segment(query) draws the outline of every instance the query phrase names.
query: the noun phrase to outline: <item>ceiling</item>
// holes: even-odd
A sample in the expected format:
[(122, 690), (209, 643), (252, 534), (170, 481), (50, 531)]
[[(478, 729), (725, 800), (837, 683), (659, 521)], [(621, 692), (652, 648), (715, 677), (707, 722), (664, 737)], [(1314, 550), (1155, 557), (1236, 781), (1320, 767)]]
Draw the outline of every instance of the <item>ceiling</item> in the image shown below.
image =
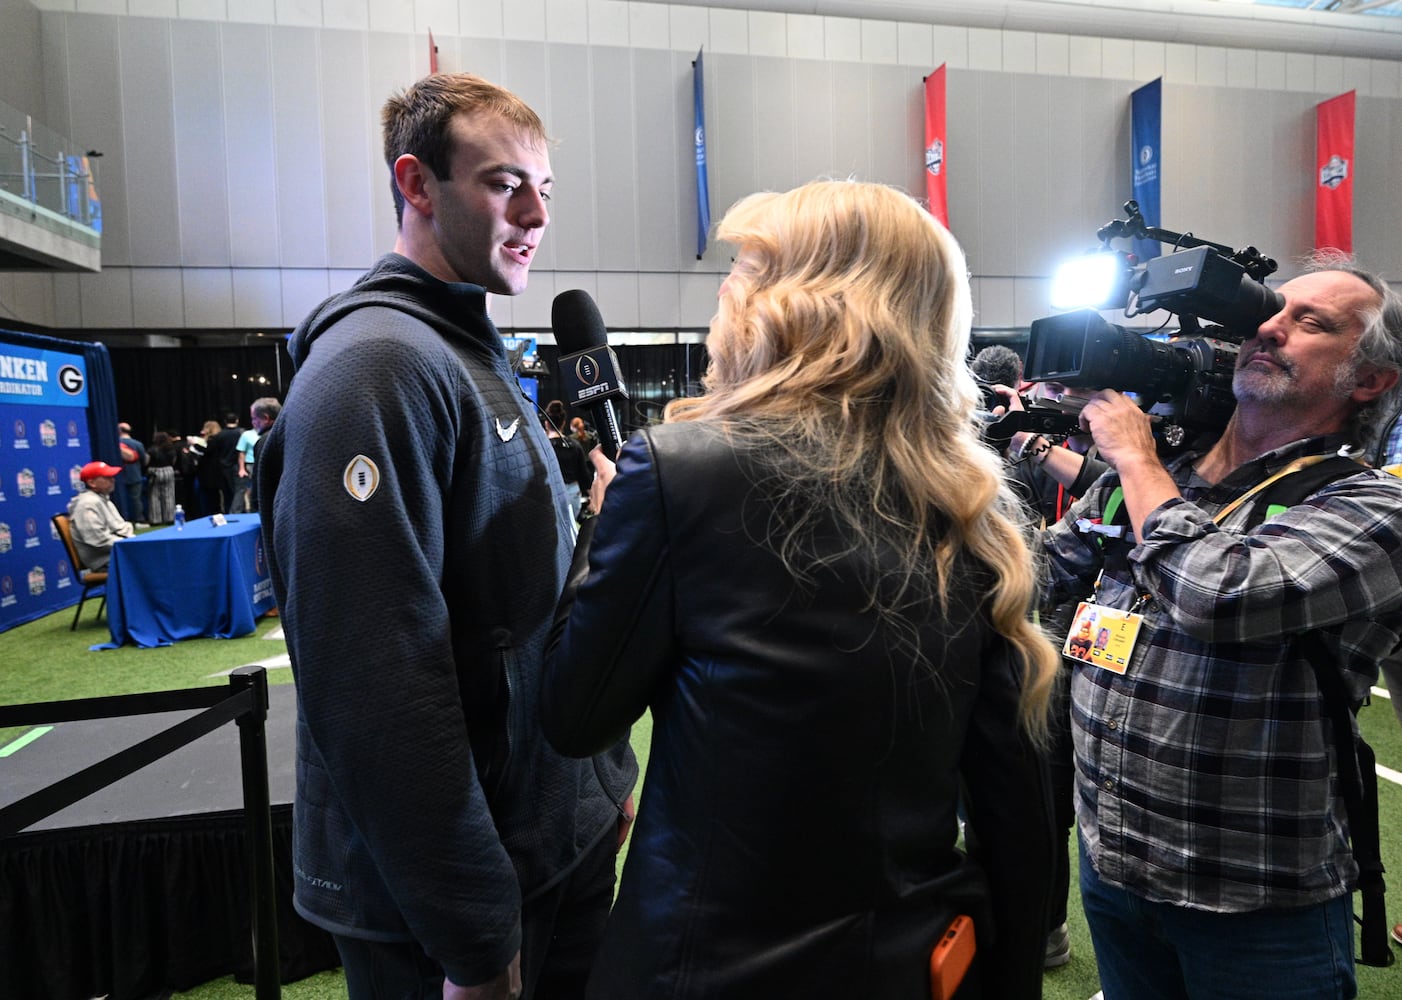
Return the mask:
[(653, 0), (649, 2), (989, 28), (1142, 39), (1192, 44), (1402, 60), (1402, 0)]

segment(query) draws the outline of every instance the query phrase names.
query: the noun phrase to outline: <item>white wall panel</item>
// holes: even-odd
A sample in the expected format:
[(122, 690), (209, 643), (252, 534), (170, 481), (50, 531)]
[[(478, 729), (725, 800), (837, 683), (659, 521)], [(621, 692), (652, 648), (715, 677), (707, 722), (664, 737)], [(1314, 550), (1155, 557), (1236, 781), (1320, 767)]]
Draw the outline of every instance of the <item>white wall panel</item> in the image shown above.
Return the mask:
[[(836, 141), (835, 130), (835, 114), (825, 113), (797, 113), (792, 116), (792, 127), (794, 138), (794, 169), (796, 178), (810, 178), (832, 173), (834, 169)], [(827, 109), (833, 106), (833, 64), (826, 61), (792, 60), (791, 64), (793, 94), (802, 95), (801, 100), (813, 109)]]
[(786, 18), (787, 53), (790, 58), (801, 59), (825, 59), (825, 28), (824, 19), (819, 15), (789, 14)]
[(1135, 66), (1135, 46), (1133, 41), (1128, 39), (1104, 39), (1102, 45), (1102, 74), (1105, 78), (1133, 80), (1137, 78)]
[[(422, 37), (426, 43), (427, 33), (431, 30), (436, 38), (460, 35), (460, 13), (459, 0), (414, 0), (414, 19), (405, 25), (411, 27), (414, 33)], [(583, 0), (551, 0), (562, 15), (570, 8), (582, 7)]]
[(224, 122), (226, 133), (230, 260), (235, 267), (276, 266), (279, 262), (277, 198), (270, 28), (260, 25), (226, 24), (222, 28)]
[[(873, 124), (870, 120), (871, 108), (870, 67), (857, 63), (844, 62), (833, 65), (832, 101), (827, 112), (834, 120), (834, 159), (822, 176), (840, 178), (849, 176), (869, 181), (873, 175), (872, 157)], [(789, 186), (813, 180), (814, 176), (794, 176)], [(767, 153), (762, 145), (758, 150), (761, 158)]]
[(1376, 96), (1383, 97), (1402, 98), (1402, 62), (1389, 62), (1381, 60), (1370, 60), (1372, 71), (1372, 93)]
[(1002, 70), (1012, 73), (1031, 73), (1037, 70), (1037, 37), (1035, 33), (1019, 31), (1002, 31)]
[[(368, 7), (369, 30), (373, 32), (379, 31), (388, 32), (407, 33), (414, 22), (414, 0), (369, 0)], [(475, 6), (488, 10), (494, 8), (499, 16), (499, 3), (482, 0), (467, 0)]]
[(922, 198), (925, 193), (920, 178), (923, 161), (923, 138), (912, 144), (906, 114), (910, 93), (922, 90), (920, 74), (908, 68), (896, 66), (870, 66), (868, 77), (868, 129), (871, 154), (869, 180), (898, 186)]
[(589, 0), (546, 0), (546, 8), (545, 19), (547, 40), (553, 42), (568, 43), (584, 45), (590, 43), (589, 18)]
[[(694, 170), (681, 172), (679, 163), (694, 164), (692, 126), (692, 55), (682, 51), (643, 50), (622, 56), (632, 67), (632, 98), (629, 107), (622, 109), (634, 139), (626, 151), (626, 172), (633, 182), (624, 186), (630, 202), (620, 221), (626, 223), (635, 265), (624, 270), (646, 270), (691, 267), (694, 256), (694, 226), (683, 221), (694, 217), (695, 201), (685, 193), (694, 189)], [(613, 271), (613, 261), (624, 259), (622, 253), (606, 253), (606, 242), (600, 235), (600, 268)], [(600, 202), (600, 219), (604, 219), (605, 206)]]
[(940, 26), (936, 25), (933, 29), (932, 39), (933, 53), (929, 69), (935, 68), (942, 64), (947, 64), (950, 69), (963, 69), (970, 68), (970, 29), (963, 27)]
[(742, 197), (759, 189), (755, 167), (756, 147), (755, 109), (752, 101), (753, 71), (749, 59), (718, 54), (706, 60), (708, 162), (712, 220), (717, 220), (729, 206)]
[(635, 328), (640, 325), (638, 293), (639, 275), (635, 272), (601, 272), (596, 275), (596, 300), (607, 327), (611, 330)]
[(126, 12), (133, 16), (172, 18), (179, 17), (178, 0), (129, 0)]
[(759, 55), (786, 56), (790, 55), (788, 48), (787, 15), (775, 12), (750, 12), (748, 22), (749, 54)]
[(754, 147), (756, 152), (755, 169), (756, 189), (784, 191), (798, 182), (795, 166), (794, 128), (793, 123), (795, 101), (788, 61), (761, 57), (753, 59)]
[(125, 158), (127, 207), (130, 221), (130, 263), (139, 266), (179, 265), (181, 248), (175, 150), (172, 66), (170, 27), (173, 22), (136, 18), (119, 18), (114, 22), (119, 31), (122, 106), (123, 154)]
[(187, 326), (182, 283), (182, 268), (138, 268), (132, 270), (130, 275), (133, 306), (133, 322), (137, 328), (181, 328)]
[(932, 71), (937, 65), (934, 60), (933, 26), (926, 24), (916, 24), (902, 21), (898, 26), (898, 61), (901, 65), (918, 67), (924, 72)]
[(864, 63), (895, 64), (899, 58), (899, 41), (898, 28), (895, 22), (862, 19), (860, 23), (861, 45), (861, 58)]
[(1196, 69), (1194, 82), (1208, 86), (1225, 86), (1227, 82), (1227, 66), (1228, 52), (1225, 48), (1212, 46), (1196, 46)]
[(1354, 176), (1354, 245), (1359, 249), (1363, 266), (1380, 272), (1395, 280), (1402, 274), (1402, 241), (1397, 237), (1402, 231), (1402, 177), (1396, 167), (1402, 160), (1402, 115), (1396, 112), (1396, 101), (1359, 97), (1355, 111), (1355, 164), (1360, 165)]
[(173, 83), (174, 134), (177, 180), (176, 197), (180, 223), (180, 265), (187, 267), (227, 267), (231, 262), (231, 225), (227, 178), (228, 154), (226, 148), (220, 40), (221, 25), (211, 21), (170, 21)]
[(340, 29), (369, 30), (369, 0), (322, 0), (323, 12), (323, 26), (327, 28)]
[(322, 122), (326, 200), (327, 259), (331, 267), (363, 267), (376, 257), (370, 207), (376, 203), (372, 193), (372, 177), (380, 177), (376, 117), (368, 111), (374, 105), (367, 89), (367, 34), (334, 30), (320, 32), (321, 66)]
[(84, 326), (80, 298), (80, 293), (77, 273), (63, 272), (53, 274), (53, 285), (54, 301), (53, 305), (54, 325), (59, 328), (71, 327), (76, 329)]
[(284, 323), (282, 297), (282, 271), (271, 268), (236, 268), (231, 271), (234, 327), (246, 329), (292, 327), (296, 322)]
[(1164, 67), (1163, 78), (1165, 82), (1190, 85), (1197, 82), (1197, 55), (1195, 46), (1178, 43), (1166, 43), (1164, 54)]
[(640, 326), (665, 328), (678, 326), (681, 322), (679, 288), (679, 276), (674, 273), (640, 273), (638, 277)]
[[(502, 4), (493, 0), (459, 0), (459, 29), (464, 36), (501, 39), (503, 35), (503, 19)], [(371, 0), (372, 9), (377, 2), (397, 2), (397, 0)]]
[(1068, 59), (1067, 72), (1074, 76), (1100, 77), (1104, 75), (1103, 60), (1103, 44), (1101, 39), (1081, 36), (1070, 36), (1068, 40)]
[(1314, 57), (1314, 85), (1312, 89), (1319, 93), (1332, 96), (1345, 90), (1344, 81), (1344, 67), (1342, 58), (1334, 56), (1325, 56), (1321, 55)]
[(1257, 53), (1249, 50), (1228, 50), (1226, 66), (1226, 85), (1231, 87), (1252, 88), (1257, 87), (1258, 67)]
[[(412, 65), (415, 39), (411, 35), (373, 32), (368, 37), (366, 100), (363, 111), (369, 122), (373, 166), (370, 172), (370, 216), (372, 243), (370, 259), (363, 262), (364, 267), (393, 248), (397, 234), (397, 228), (391, 192), (390, 166), (384, 161), (379, 112), (391, 94), (402, 90), (413, 82)], [(471, 40), (481, 47), (470, 47), (466, 39), (460, 55), (465, 69), (492, 79), (498, 79), (500, 43)], [(483, 53), (497, 53), (497, 61), (487, 66)]]
[(670, 18), (701, 18), (706, 12), (702, 10), (671, 7), (667, 5), (647, 3), (628, 3), (628, 32), (629, 45), (635, 48), (651, 48), (664, 49), (670, 47)]
[(543, 42), (546, 36), (545, 25), (545, 0), (508, 0), (503, 5), (503, 36), (506, 40)]
[[(103, 203), (102, 261), (111, 265), (125, 265), (132, 259), (128, 214), (136, 204), (127, 188), (127, 176), (141, 164), (127, 155), (123, 123), (131, 108), (129, 86), (122, 73), (117, 20), (108, 17), (64, 17), (66, 44), (64, 54), (69, 92), (70, 134), (84, 146), (104, 152), (97, 169)], [(176, 231), (168, 213), (154, 220), (166, 223), (166, 239)], [(169, 147), (168, 119), (162, 142)], [(146, 227), (152, 220), (142, 219), (139, 226)]]
[(275, 175), (278, 210), (279, 265), (285, 268), (314, 268), (327, 266), (326, 186), (323, 171), (324, 156), (321, 113), (319, 32), (310, 28), (281, 28), (271, 33)]
[(277, 25), (296, 27), (322, 27), (321, 0), (275, 0), (275, 16)]
[(294, 327), (329, 295), (329, 281), (326, 269), (305, 268), (283, 268), (280, 273), (281, 287), (280, 306), (283, 326)]
[(272, 24), (276, 22), (276, 11), (275, 0), (233, 0), (229, 3), (228, 16), (230, 21), (245, 23)]
[(86, 273), (78, 275), (78, 292), (83, 326), (102, 328), (130, 328), (133, 324), (132, 293), (129, 268), (111, 268), (95, 274)]
[(1038, 33), (1036, 37), (1036, 54), (1035, 71), (1040, 74), (1053, 75), (1065, 75), (1069, 73), (1071, 57), (1069, 36), (1060, 34)]
[(579, 45), (550, 45), (550, 114), (546, 125), (558, 142), (549, 153), (557, 182), (556, 193), (549, 206), (553, 221), (546, 235), (557, 269), (595, 270), (602, 254), (611, 256), (618, 267), (632, 269), (637, 265), (635, 211), (631, 185), (633, 137), (628, 109), (631, 81), (627, 50), (595, 50), (591, 65), (590, 49)]
[(629, 21), (627, 0), (588, 0), (587, 5), (588, 29), (588, 40), (591, 44), (602, 46), (625, 47), (629, 45)]
[(829, 59), (855, 62), (861, 60), (861, 45), (860, 22), (850, 19), (842, 18), (824, 17), (824, 35), (825, 57)]
[(185, 326), (200, 328), (234, 328), (233, 289), (231, 271), (226, 268), (187, 268), (182, 270), (185, 319)]
[(679, 293), (678, 326), (690, 328), (707, 328), (717, 309), (717, 295), (722, 276), (715, 274), (680, 274), (679, 279)]
[[(709, 11), (709, 48), (718, 53), (746, 54), (750, 52), (749, 39), (749, 20), (746, 12), (720, 8), (714, 8)], [(670, 43), (673, 48), (692, 48), (690, 41), (679, 38), (675, 22), (672, 27)]]
[[(229, 17), (228, 5), (226, 0), (176, 0), (177, 11), (176, 16), (183, 18), (215, 20), (222, 21)], [(240, 5), (244, 0), (239, 0)], [(253, 6), (257, 8), (256, 2)]]
[(1003, 70), (1003, 45), (1002, 32), (994, 29), (980, 28), (968, 28), (968, 68), (975, 70), (998, 71)]

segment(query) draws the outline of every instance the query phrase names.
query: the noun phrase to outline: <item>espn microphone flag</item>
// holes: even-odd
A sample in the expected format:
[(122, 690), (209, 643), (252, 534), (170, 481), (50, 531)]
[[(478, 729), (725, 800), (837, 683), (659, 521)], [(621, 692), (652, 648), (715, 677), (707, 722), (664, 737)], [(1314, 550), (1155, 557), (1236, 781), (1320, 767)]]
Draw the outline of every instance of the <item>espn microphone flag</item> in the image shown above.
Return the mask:
[[(1131, 123), (1132, 151), (1132, 198), (1138, 204), (1147, 227), (1160, 226), (1161, 158), (1160, 140), (1161, 130), (1161, 77), (1132, 92)], [(1132, 250), (1142, 262), (1157, 257), (1162, 252), (1158, 241), (1136, 239), (1132, 241)]]
[(945, 228), (949, 226), (948, 209), (946, 158), (946, 63), (942, 65), (924, 79), (925, 97), (925, 162), (928, 210)]
[(1351, 91), (1317, 105), (1317, 132), (1315, 158), (1315, 249), (1331, 248), (1352, 254), (1352, 207), (1354, 139), (1355, 93)]
[(697, 260), (701, 260), (706, 249), (710, 218), (705, 132), (703, 48), (699, 49), (693, 64), (694, 143), (695, 147), (697, 190)]

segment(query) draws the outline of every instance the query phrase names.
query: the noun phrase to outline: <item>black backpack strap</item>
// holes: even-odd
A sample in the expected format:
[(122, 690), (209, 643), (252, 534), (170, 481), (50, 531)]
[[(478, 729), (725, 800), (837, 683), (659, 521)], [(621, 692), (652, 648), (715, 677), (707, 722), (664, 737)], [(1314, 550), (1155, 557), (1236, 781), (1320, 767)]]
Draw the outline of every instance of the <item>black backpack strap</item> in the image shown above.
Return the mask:
[(1358, 960), (1365, 965), (1383, 967), (1391, 965), (1394, 959), (1389, 940), (1384, 897), (1385, 892), (1384, 867), (1381, 860), (1376, 763), (1374, 751), (1364, 740), (1353, 736), (1354, 705), (1319, 631), (1310, 631), (1297, 636), (1292, 643), (1292, 655), (1306, 659), (1314, 672), (1333, 731), (1336, 766), (1347, 813), (1352, 853), (1359, 869), (1358, 887), (1362, 900), (1360, 945), (1362, 953)]

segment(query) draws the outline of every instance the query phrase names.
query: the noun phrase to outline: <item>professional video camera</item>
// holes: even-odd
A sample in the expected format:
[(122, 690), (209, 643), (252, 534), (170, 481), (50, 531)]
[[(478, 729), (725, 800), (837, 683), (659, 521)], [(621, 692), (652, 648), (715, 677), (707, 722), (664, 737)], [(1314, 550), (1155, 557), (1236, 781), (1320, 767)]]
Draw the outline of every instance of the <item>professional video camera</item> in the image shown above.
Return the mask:
[[(1178, 332), (1164, 341), (1109, 323), (1091, 307), (1032, 322), (1023, 377), (1028, 380), (1095, 389), (1109, 388), (1136, 395), (1142, 408), (1158, 417), (1156, 431), (1165, 450), (1180, 448), (1193, 433), (1223, 429), (1235, 406), (1231, 385), (1241, 342), (1254, 335), (1259, 325), (1282, 308), (1285, 300), (1263, 282), (1278, 266), (1254, 247), (1237, 250), (1193, 236), (1147, 226), (1136, 202), (1124, 205), (1128, 218), (1110, 222), (1096, 233), (1102, 247), (1071, 265), (1081, 272), (1097, 268), (1105, 280), (1100, 295), (1073, 300), (1053, 289), (1053, 304), (1123, 309), (1127, 318), (1163, 309), (1178, 316)], [(1018, 430), (1062, 435), (1077, 430), (1077, 414), (1034, 406), (1022, 413), (1010, 412), (988, 436), (1005, 440)], [(1133, 254), (1113, 249), (1113, 240), (1133, 238), (1171, 245), (1174, 251), (1141, 264)], [(1203, 319), (1217, 325), (1203, 328)]]

